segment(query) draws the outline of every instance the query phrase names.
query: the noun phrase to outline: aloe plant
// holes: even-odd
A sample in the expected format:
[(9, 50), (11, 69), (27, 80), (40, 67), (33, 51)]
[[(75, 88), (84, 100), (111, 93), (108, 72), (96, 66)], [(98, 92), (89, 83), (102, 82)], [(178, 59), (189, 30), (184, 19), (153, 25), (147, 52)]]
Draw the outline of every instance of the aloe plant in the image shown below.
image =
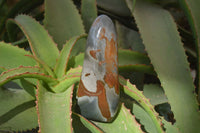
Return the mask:
[[(199, 89), (199, 65), (195, 70), (197, 73), (196, 84), (193, 83), (188, 60), (185, 51), (187, 52), (189, 57), (196, 58), (199, 63), (199, 23), (198, 14), (200, 11), (198, 7), (198, 0), (183, 0), (166, 2), (162, 1), (126, 0), (98, 1), (82, 0), (80, 8), (70, 0), (44, 0), (44, 10), (37, 8), (43, 1), (29, 2), (22, 0), (9, 10), (9, 8), (4, 1), (0, 2), (0, 10), (3, 14), (0, 14), (0, 70), (1, 74), (0, 79), (0, 132), (15, 132), (35, 130), (39, 127), (39, 132), (45, 133), (86, 132), (144, 132), (157, 133), (167, 132), (171, 133), (184, 132), (200, 132), (200, 116), (195, 91), (195, 86)], [(84, 50), (88, 32), (93, 21), (99, 14), (107, 14), (112, 18), (115, 24), (118, 35), (118, 44), (119, 48), (118, 53), (119, 66), (120, 100), (121, 104), (114, 120), (108, 123), (96, 122), (85, 118), (79, 114), (79, 109), (76, 104), (76, 93), (81, 74), (84, 57)], [(190, 23), (195, 40), (192, 44), (197, 45), (197, 50), (192, 52), (186, 47), (192, 36), (189, 29), (184, 29), (181, 24), (175, 21), (179, 17), (173, 16), (174, 12), (169, 13), (171, 6), (178, 10), (182, 9), (178, 5), (182, 5)], [(24, 5), (30, 5), (22, 10)], [(34, 15), (24, 15), (27, 13)]]

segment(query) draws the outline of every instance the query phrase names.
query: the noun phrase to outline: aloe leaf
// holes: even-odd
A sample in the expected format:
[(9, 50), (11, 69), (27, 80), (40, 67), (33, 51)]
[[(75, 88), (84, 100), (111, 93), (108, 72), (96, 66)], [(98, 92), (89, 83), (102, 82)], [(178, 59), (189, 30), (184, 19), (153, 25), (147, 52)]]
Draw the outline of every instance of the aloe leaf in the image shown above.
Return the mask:
[(72, 95), (73, 89), (74, 87), (72, 86), (62, 93), (53, 93), (47, 90), (47, 88), (40, 83), (38, 83), (37, 96), (37, 103), (36, 101), (37, 106), (39, 123), (39, 131), (43, 133), (72, 133), (72, 120), (71, 116), (72, 112), (71, 110), (72, 102)]
[(162, 117), (162, 121), (166, 130), (165, 132), (168, 133), (180, 133), (180, 131), (176, 126), (171, 124), (171, 123), (167, 121), (163, 118)]
[[(89, 127), (91, 126), (86, 124), (85, 126), (84, 124), (81, 120), (81, 118), (84, 118), (82, 116), (77, 114), (73, 112), (72, 115), (72, 117), (73, 121), (72, 119), (73, 129), (74, 133), (81, 133), (79, 132), (87, 133), (91, 133), (91, 131), (90, 130), (94, 131), (94, 132), (95, 133), (95, 131), (95, 130), (91, 129), (93, 127)], [(90, 124), (91, 124), (91, 122), (87, 123)], [(95, 125), (94, 129), (96, 127)], [(92, 126), (94, 125), (93, 123)]]
[(35, 84), (32, 83), (28, 81), (23, 78), (20, 79), (21, 85), (22, 85), (24, 90), (28, 93), (35, 98), (36, 92), (36, 88)]
[[(125, 77), (131, 79), (136, 86), (140, 89), (143, 89), (144, 73), (155, 74), (153, 68), (150, 64), (150, 61), (146, 54), (142, 54), (144, 53), (144, 46), (142, 43), (142, 41), (137, 32), (124, 27), (118, 23), (116, 23), (118, 34), (118, 42), (122, 44), (121, 46), (128, 47), (130, 48), (130, 46), (132, 50), (123, 50), (118, 58), (120, 62), (119, 63), (119, 73)], [(133, 65), (129, 65), (134, 61), (135, 64)], [(123, 62), (124, 64), (124, 65), (122, 64)], [(133, 50), (134, 52), (131, 51)]]
[(144, 87), (143, 91), (145, 96), (150, 99), (150, 103), (153, 105), (163, 104), (164, 103), (168, 102), (167, 96), (166, 96), (162, 87), (157, 84), (145, 84)]
[(23, 13), (24, 13), (33, 8), (38, 6), (39, 5), (43, 3), (43, 0), (28, 1), (26, 0), (20, 0), (20, 1), (16, 3), (2, 19), (0, 25), (0, 34), (4, 29), (6, 20), (9, 18), (13, 18), (16, 14)]
[(76, 132), (87, 132), (91, 131), (89, 132), (96, 133), (102, 133), (104, 132), (97, 127), (91, 122), (82, 116), (76, 113), (73, 113), (73, 115), (75, 115), (77, 117), (76, 119), (73, 119), (74, 122), (75, 120), (78, 121), (78, 119), (77, 119), (78, 117), (84, 126), (88, 128), (89, 131), (85, 131), (87, 130), (84, 131), (84, 129), (79, 129), (80, 127), (79, 125), (78, 127), (76, 123), (76, 128), (73, 130), (77, 130), (74, 132), (78, 131)]
[(142, 129), (141, 128), (139, 123), (135, 120), (135, 116), (134, 116), (129, 112), (131, 111), (127, 109), (124, 105), (123, 103), (118, 114), (116, 118), (112, 123), (108, 123), (94, 122), (97, 126), (101, 128), (104, 132), (109, 132), (107, 133), (114, 132), (122, 132), (139, 133), (143, 133)]
[(116, 14), (120, 16), (130, 16), (131, 14), (127, 6), (126, 5), (125, 1), (123, 0), (108, 0), (110, 1), (106, 0), (97, 0), (97, 5), (105, 10), (114, 14)]
[[(62, 0), (58, 1), (52, 0), (45, 0), (45, 17), (44, 22), (45, 26), (49, 33), (53, 37), (54, 41), (58, 44), (58, 48), (61, 50), (66, 41), (75, 36), (78, 36), (84, 34), (84, 28), (82, 24), (81, 16), (79, 15), (78, 11), (73, 3), (73, 1), (71, 0)], [(86, 42), (80, 42), (78, 48), (82, 48), (80, 47)]]
[(150, 62), (149, 58), (145, 54), (134, 51), (122, 49), (119, 49), (118, 53), (119, 67), (119, 71), (131, 71), (129, 70), (144, 72), (152, 74), (154, 74), (154, 72), (153, 68), (150, 64)]
[(72, 38), (66, 43), (61, 51), (60, 56), (58, 59), (57, 64), (56, 62), (55, 72), (58, 78), (59, 78), (65, 75), (68, 63), (72, 49), (76, 42), (80, 39), (86, 37), (86, 35), (82, 35), (80, 36), (76, 36)]
[(28, 56), (31, 58), (35, 59), (38, 63), (38, 64), (42, 65), (41, 66), (45, 71), (46, 72), (51, 76), (55, 78), (56, 77), (54, 73), (48, 65), (46, 64), (41, 60), (35, 56), (31, 55), (25, 55)]
[(154, 123), (156, 127), (158, 133), (159, 133), (163, 132), (162, 128), (162, 124), (157, 112), (154, 109), (154, 108), (149, 101), (149, 99), (148, 99), (143, 95), (142, 91), (140, 91), (133, 85), (128, 81), (127, 82), (124, 78), (120, 77), (119, 76), (119, 81), (120, 83), (123, 87), (125, 94), (129, 95), (131, 97), (139, 103), (145, 110), (149, 115)]
[(97, 9), (96, 0), (82, 0), (81, 3), (81, 18), (82, 16), (84, 26), (87, 33), (88, 33), (91, 26), (93, 22), (96, 18), (97, 16)]
[(16, 46), (13, 46), (10, 44), (2, 42), (0, 42), (0, 67), (7, 68), (5, 69), (10, 69), (18, 67), (22, 65), (25, 66), (34, 66), (36, 65), (36, 61), (24, 55), (31, 55), (31, 53), (27, 51), (26, 51), (23, 49)]
[(157, 131), (157, 130), (150, 116), (149, 115), (143, 108), (136, 104), (133, 104), (133, 108), (132, 110), (134, 111), (132, 111), (135, 116), (140, 122), (144, 127), (145, 129), (148, 133), (156, 133)]
[(156, 73), (154, 71), (153, 67), (149, 65), (141, 64), (137, 64), (133, 65), (135, 64), (131, 64), (129, 65), (125, 65), (119, 66), (119, 70), (120, 74), (122, 72), (131, 72), (129, 71), (136, 72), (147, 73), (152, 75), (156, 75)]
[(67, 72), (66, 76), (65, 76), (61, 79), (59, 83), (52, 87), (52, 90), (57, 93), (65, 91), (67, 89), (72, 85), (79, 81), (80, 81), (80, 79), (82, 67), (76, 67), (78, 68), (71, 69)]
[(146, 49), (156, 72), (163, 88), (170, 104), (176, 120), (176, 124), (179, 129), (180, 127), (180, 132), (196, 132), (200, 131), (200, 126), (199, 128), (200, 122), (199, 120), (200, 116), (198, 110), (198, 105), (194, 93), (194, 87), (192, 79), (190, 73), (189, 65), (187, 61), (187, 57), (186, 57), (176, 25), (173, 19), (169, 13), (163, 9), (162, 9), (157, 6), (147, 3), (141, 1), (137, 1), (135, 7), (133, 14), (134, 16)]
[(45, 75), (42, 71), (41, 73), (41, 69), (38, 67), (26, 67), (20, 66), (20, 67), (8, 70), (8, 71), (3, 72), (0, 76), (0, 86), (10, 81), (10, 80), (22, 78), (34, 78), (42, 80), (48, 83), (51, 83), (52, 85), (58, 82), (57, 80), (48, 75)]
[[(155, 127), (152, 121), (152, 120), (145, 110), (143, 108), (136, 104), (133, 104), (133, 111), (132, 111), (135, 116), (140, 122), (144, 127), (147, 132), (151, 133), (155, 133), (157, 132)], [(169, 122), (167, 122), (163, 117), (162, 120), (163, 125), (164, 123), (165, 132), (168, 133), (180, 133), (180, 132), (177, 128), (177, 127), (173, 125)]]
[(16, 131), (29, 130), (37, 127), (38, 126), (37, 119), (37, 115), (35, 107), (34, 108), (35, 104), (34, 98), (22, 89), (14, 89), (16, 88), (10, 89), (6, 89), (0, 88), (0, 108), (1, 106), (0, 113), (0, 131), (5, 131), (9, 132)]
[(118, 22), (116, 22), (116, 28), (118, 35), (117, 33), (118, 37), (118, 46), (119, 48), (130, 49), (131, 47), (131, 50), (136, 51), (141, 53), (145, 53), (144, 43), (143, 45), (142, 40), (138, 32), (123, 25)]
[(194, 36), (196, 44), (197, 55), (198, 55), (197, 57), (198, 61), (197, 66), (198, 70), (197, 68), (197, 86), (199, 89), (198, 99), (200, 103), (200, 64), (199, 66), (200, 62), (200, 16), (199, 18), (200, 8), (199, 10), (200, 1), (198, 0), (179, 0), (179, 1), (183, 8), (187, 16), (190, 23), (190, 25), (192, 29)]
[(81, 53), (76, 56), (71, 57), (69, 60), (68, 64), (67, 69), (79, 67), (77, 66), (83, 66), (84, 58), (84, 53)]
[(7, 24), (9, 25), (16, 24), (19, 26), (19, 27), (24, 33), (29, 42), (33, 55), (37, 57), (46, 63), (49, 67), (53, 68), (55, 65), (57, 57), (58, 59), (59, 52), (55, 44), (45, 29), (36, 21), (30, 17), (25, 15), (19, 15), (14, 19), (16, 20), (9, 20)]
[(12, 42), (12, 45), (15, 46), (19, 45), (22, 44), (20, 45), (28, 43), (28, 41), (25, 37), (25, 39), (22, 39), (18, 41)]
[(36, 90), (37, 79), (28, 78), (24, 79), (26, 78), (22, 78), (18, 79), (12, 79), (14, 80), (7, 82), (9, 83), (4, 84), (3, 87), (8, 89), (12, 88), (10, 89), (14, 88), (19, 89), (23, 89), (29, 94), (35, 98)]
[(145, 64), (150, 65), (150, 61), (147, 55), (137, 52), (129, 50), (126, 50), (120, 49), (118, 55), (119, 53), (118, 57), (119, 63), (120, 66), (132, 64)]

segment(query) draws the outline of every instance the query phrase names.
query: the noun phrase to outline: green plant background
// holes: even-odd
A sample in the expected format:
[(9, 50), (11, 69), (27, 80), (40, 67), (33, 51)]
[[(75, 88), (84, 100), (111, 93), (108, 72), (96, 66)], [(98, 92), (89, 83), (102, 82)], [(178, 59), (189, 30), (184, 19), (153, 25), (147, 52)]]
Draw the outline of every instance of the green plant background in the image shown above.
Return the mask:
[[(137, 132), (162, 133), (160, 132), (175, 133), (200, 132), (200, 119), (198, 99), (200, 99), (199, 86), (200, 42), (199, 38), (200, 32), (200, 17), (199, 0), (109, 0), (61, 0), (57, 1), (53, 0), (37, 0), (31, 1), (27, 0), (11, 1), (1, 0), (0, 5), (0, 86), (0, 132), (32, 132), (53, 133), (57, 132), (61, 133), (72, 132)], [(118, 58), (119, 62), (120, 104), (118, 113), (111, 123), (104, 123), (88, 120), (79, 114), (79, 109), (76, 104), (76, 92), (81, 73), (84, 56), (84, 50), (88, 32), (93, 21), (99, 14), (106, 14), (113, 20), (118, 34)]]

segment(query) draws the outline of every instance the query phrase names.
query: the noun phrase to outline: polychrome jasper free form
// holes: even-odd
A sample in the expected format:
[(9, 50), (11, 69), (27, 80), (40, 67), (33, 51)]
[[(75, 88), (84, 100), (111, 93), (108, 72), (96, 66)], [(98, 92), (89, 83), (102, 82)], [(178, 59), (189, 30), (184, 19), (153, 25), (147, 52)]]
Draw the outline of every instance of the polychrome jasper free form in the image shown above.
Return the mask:
[(105, 15), (100, 15), (102, 16), (97, 17), (90, 29), (88, 36), (86, 48), (84, 61), (82, 73), (77, 94), (77, 100), (81, 111), (81, 115), (87, 118), (92, 120), (104, 122), (108, 122), (112, 120), (117, 111), (119, 100), (119, 93), (118, 70), (118, 65), (117, 46), (116, 31), (111, 19)]

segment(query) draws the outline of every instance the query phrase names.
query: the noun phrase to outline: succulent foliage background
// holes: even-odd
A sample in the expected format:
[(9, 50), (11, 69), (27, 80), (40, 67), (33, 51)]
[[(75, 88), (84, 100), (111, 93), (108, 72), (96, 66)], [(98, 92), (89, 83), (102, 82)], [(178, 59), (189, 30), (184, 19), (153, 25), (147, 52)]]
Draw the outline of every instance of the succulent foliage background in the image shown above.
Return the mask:
[[(200, 103), (200, 80), (199, 76), (200, 66), (200, 17), (199, 0), (101, 0), (36, 0), (32, 1), (28, 0), (0, 0), (0, 7), (0, 98), (0, 132), (40, 132), (44, 133), (87, 132), (142, 132), (159, 133), (163, 132), (172, 133), (177, 133), (200, 132), (200, 117), (198, 100)], [(76, 104), (76, 92), (81, 73), (84, 56), (85, 45), (88, 32), (93, 21), (99, 14), (105, 14), (109, 16), (115, 24), (118, 36), (118, 49), (120, 93), (120, 106), (115, 119), (109, 123), (104, 123), (88, 120), (79, 114), (80, 111)]]

